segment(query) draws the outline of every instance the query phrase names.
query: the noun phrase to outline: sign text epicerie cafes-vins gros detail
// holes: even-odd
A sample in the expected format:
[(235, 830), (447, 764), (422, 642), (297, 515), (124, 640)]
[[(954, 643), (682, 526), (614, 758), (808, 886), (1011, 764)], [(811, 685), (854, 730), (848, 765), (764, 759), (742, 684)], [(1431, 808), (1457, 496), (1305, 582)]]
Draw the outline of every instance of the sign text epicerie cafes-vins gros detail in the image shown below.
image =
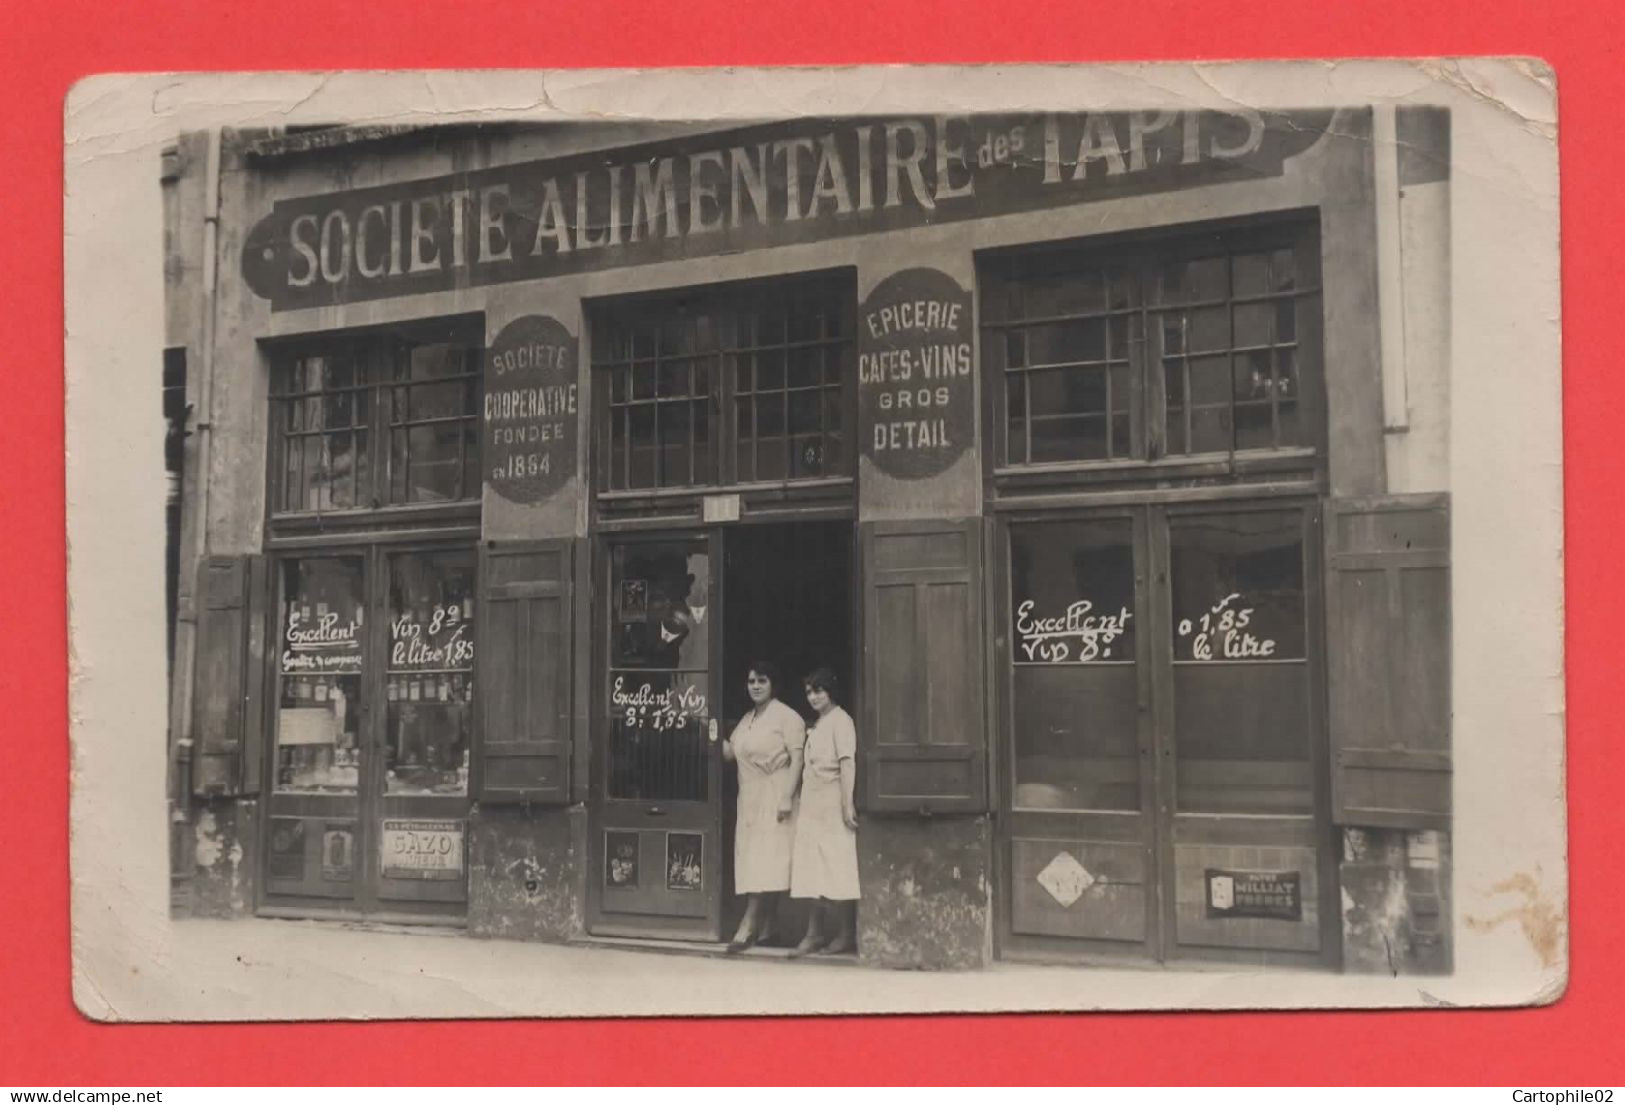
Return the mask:
[(279, 200), (244, 240), (241, 268), (250, 287), (282, 311), (791, 244), (1279, 174), (1286, 160), (1313, 146), (1331, 123), (1331, 111), (1262, 112), (1239, 108), (1233, 111), (1155, 111), (796, 120), (545, 160), (518, 162), (395, 184)]
[(939, 474), (965, 451), (975, 426), (971, 294), (945, 273), (920, 267), (896, 273), (882, 281), (863, 302), (858, 323), (858, 365), (861, 444), (866, 457), (895, 478), (919, 478)]

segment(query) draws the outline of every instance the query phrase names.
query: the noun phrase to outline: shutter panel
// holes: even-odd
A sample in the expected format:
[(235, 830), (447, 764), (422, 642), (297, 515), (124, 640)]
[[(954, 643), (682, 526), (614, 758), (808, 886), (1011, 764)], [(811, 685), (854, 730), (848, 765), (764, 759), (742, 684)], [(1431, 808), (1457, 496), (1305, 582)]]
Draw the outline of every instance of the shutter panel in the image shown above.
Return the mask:
[(480, 645), (477, 659), (482, 725), (478, 796), (482, 802), (570, 803), (571, 715), (574, 640), (572, 610), (572, 541), (561, 540), (491, 547), (484, 552), (481, 571)]
[(1451, 805), (1450, 710), (1450, 603), (1448, 498), (1445, 494), (1332, 500), (1328, 528), (1328, 703), (1333, 752), (1333, 816), (1339, 824), (1416, 829), (1449, 829)]
[(983, 641), (980, 590), (981, 533), (977, 519), (928, 522), (876, 522), (863, 526), (865, 722), (861, 735), (864, 808), (878, 812), (978, 813), (986, 811), (986, 727), (983, 712)]
[(200, 795), (256, 794), (260, 785), (259, 757), (263, 750), (265, 659), (265, 560), (258, 556), (209, 556), (203, 562), (199, 593), (202, 597), (195, 656), (193, 790)]

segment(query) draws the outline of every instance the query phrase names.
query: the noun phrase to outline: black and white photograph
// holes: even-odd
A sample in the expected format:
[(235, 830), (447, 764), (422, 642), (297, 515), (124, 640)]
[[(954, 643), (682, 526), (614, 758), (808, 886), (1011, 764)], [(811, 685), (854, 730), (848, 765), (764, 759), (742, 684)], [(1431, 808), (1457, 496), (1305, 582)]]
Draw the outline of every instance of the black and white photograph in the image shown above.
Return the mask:
[(68, 446), (74, 705), (75, 995), (87, 1016), (115, 1020), (1525, 1004), (1556, 1000), (1566, 980), (1555, 90), (1532, 62), (1393, 62), (944, 69), (107, 77), (79, 87), (68, 125)]

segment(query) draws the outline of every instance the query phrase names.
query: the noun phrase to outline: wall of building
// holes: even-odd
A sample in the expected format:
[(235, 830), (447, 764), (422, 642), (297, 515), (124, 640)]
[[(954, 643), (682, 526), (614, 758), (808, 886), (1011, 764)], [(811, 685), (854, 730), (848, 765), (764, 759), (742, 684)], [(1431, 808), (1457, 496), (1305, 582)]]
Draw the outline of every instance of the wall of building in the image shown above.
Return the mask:
[[(1322, 241), (1327, 404), (1335, 412), (1328, 479), (1334, 495), (1363, 495), (1443, 487), (1446, 452), (1448, 229), (1440, 230), (1448, 194), (1415, 163), (1393, 172), (1394, 203), (1378, 202), (1388, 180), (1372, 161), (1372, 114), (1345, 110), (1324, 140), (1288, 161), (1281, 175), (1094, 202), (1035, 213), (1016, 213), (697, 259), (677, 259), (553, 278), (276, 312), (242, 280), (238, 262), (248, 233), (279, 199), (367, 187), (628, 144), (647, 136), (620, 125), (608, 130), (508, 131), (344, 149), (266, 161), (246, 156), (253, 134), (226, 134), (221, 148), (220, 289), (214, 309), (212, 396), (202, 412), (212, 431), (206, 545), (210, 554), (253, 553), (264, 548), (267, 363), (263, 341), (474, 312), (483, 315), (488, 343), (517, 317), (540, 315), (555, 319), (580, 343), (576, 474), (542, 504), (518, 505), (486, 489), (481, 522), (485, 542), (587, 537), (592, 383), (585, 303), (595, 298), (835, 268), (855, 269), (860, 303), (889, 276), (911, 268), (935, 268), (974, 294), (978, 251), (1267, 213), (1319, 209)], [(985, 816), (922, 818), (866, 818), (859, 842), (866, 892), (859, 918), (864, 959), (884, 965), (976, 966), (989, 960), (994, 907), (991, 821)], [(563, 808), (476, 806), (470, 820), (469, 929), (479, 936), (549, 940), (580, 936), (586, 909), (586, 808), (580, 802)], [(1414, 851), (1368, 833), (1361, 849), (1344, 848), (1345, 959), (1350, 969), (1366, 969), (1401, 929), (1414, 933), (1431, 904), (1409, 860)], [(945, 472), (922, 481), (896, 480), (863, 459), (858, 480), (858, 522), (975, 517), (982, 512), (980, 372), (973, 375), (973, 446)], [(250, 801), (197, 813), (199, 907), (213, 913), (253, 906), (238, 887), (252, 855)], [(1393, 432), (1394, 363), (1387, 329), (1404, 328), (1404, 431)], [(1378, 256), (1383, 217), (1400, 242), (1401, 274), (1385, 281)], [(585, 771), (589, 686), (578, 682), (577, 771)], [(1394, 878), (1406, 882), (1404, 919), (1395, 911)], [(200, 217), (196, 204), (175, 208), (181, 225)], [(1406, 310), (1396, 317), (1390, 288), (1398, 288)], [(178, 282), (175, 299), (201, 298)]]

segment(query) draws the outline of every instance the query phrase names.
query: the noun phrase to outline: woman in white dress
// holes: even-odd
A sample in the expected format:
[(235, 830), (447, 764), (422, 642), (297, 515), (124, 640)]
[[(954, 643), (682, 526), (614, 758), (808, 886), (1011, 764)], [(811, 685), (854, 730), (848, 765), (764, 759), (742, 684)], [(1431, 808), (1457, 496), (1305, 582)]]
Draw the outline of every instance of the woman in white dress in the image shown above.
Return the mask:
[(800, 783), (805, 726), (800, 715), (774, 696), (780, 681), (776, 667), (765, 661), (752, 662), (747, 678), (747, 690), (753, 704), (723, 746), (724, 759), (738, 764), (738, 792), (735, 840), (735, 892), (747, 896), (747, 909), (728, 948), (740, 952), (763, 939), (772, 923), (770, 897), (790, 889), (791, 850), (793, 845), (795, 800)]
[(791, 896), (815, 899), (806, 934), (791, 954), (798, 957), (818, 950), (837, 955), (855, 950), (853, 904), (860, 896), (856, 847), (857, 816), (854, 799), (856, 742), (855, 726), (849, 714), (835, 702), (840, 688), (832, 670), (822, 666), (803, 681), (808, 700), (818, 716), (806, 739), (799, 811), (797, 815), (792, 863)]

